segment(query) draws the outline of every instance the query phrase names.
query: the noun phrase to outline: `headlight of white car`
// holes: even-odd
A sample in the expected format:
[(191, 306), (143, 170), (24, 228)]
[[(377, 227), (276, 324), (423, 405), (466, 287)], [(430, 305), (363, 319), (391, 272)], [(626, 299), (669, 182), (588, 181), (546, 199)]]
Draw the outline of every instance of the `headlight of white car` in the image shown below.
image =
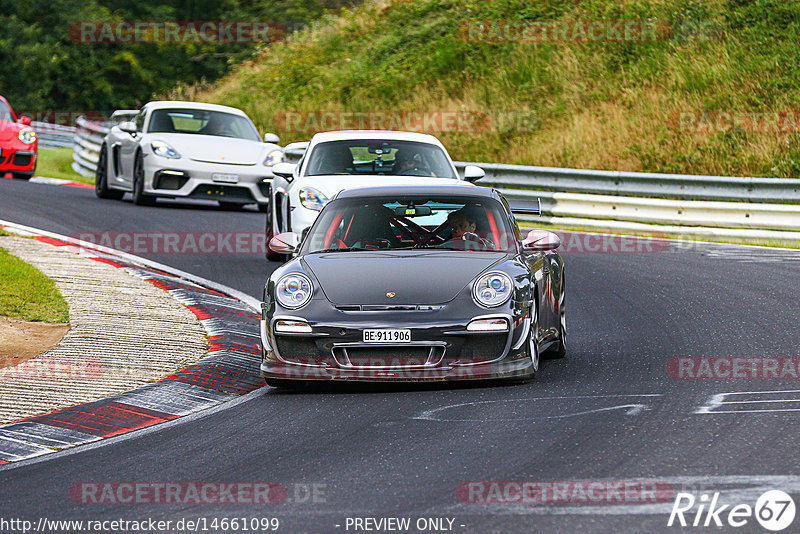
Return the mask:
[(165, 142), (156, 140), (151, 142), (151, 147), (154, 154), (163, 157), (170, 159), (180, 159), (181, 157), (179, 153), (175, 149)]
[(300, 203), (306, 208), (317, 211), (319, 211), (329, 202), (329, 198), (323, 193), (312, 187), (304, 187), (299, 190)]
[(37, 137), (36, 133), (33, 129), (27, 128), (22, 128), (18, 133), (18, 139), (22, 142), (26, 144), (32, 144), (36, 141), (36, 137)]
[(280, 150), (272, 150), (267, 156), (263, 164), (269, 167), (271, 167), (283, 161), (283, 152)]
[(501, 272), (489, 272), (479, 277), (474, 286), (473, 291), (473, 296), (476, 302), (481, 305), (487, 307), (495, 307), (504, 303), (510, 298), (513, 288), (513, 284), (511, 278), (507, 275)]
[(313, 291), (313, 286), (310, 279), (304, 275), (296, 273), (286, 275), (279, 279), (275, 286), (275, 297), (280, 304), (285, 308), (290, 309), (296, 309), (306, 305), (311, 298)]

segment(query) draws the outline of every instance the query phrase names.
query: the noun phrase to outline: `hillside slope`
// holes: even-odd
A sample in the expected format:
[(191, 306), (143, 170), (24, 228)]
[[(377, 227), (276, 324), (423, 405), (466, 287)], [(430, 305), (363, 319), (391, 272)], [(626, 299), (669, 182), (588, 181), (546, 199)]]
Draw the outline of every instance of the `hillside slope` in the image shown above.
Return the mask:
[[(571, 167), (678, 173), (800, 177), (800, 117), (795, 121), (794, 110), (800, 109), (800, 3), (780, 0), (542, 0), (535, 2), (520, 0), (382, 0), (326, 18), (287, 41), (264, 50), (258, 57), (241, 65), (214, 86), (179, 87), (172, 95), (228, 104), (246, 109), (262, 130), (277, 131), (285, 141), (307, 139), (315, 128), (356, 126), (348, 115), (325, 115), (326, 111), (376, 113), (385, 118), (408, 117), (412, 111), (432, 119), (425, 126), (445, 142), (455, 159)], [(445, 111), (467, 113), (480, 126), (438, 128)], [(580, 32), (600, 27), (600, 40), (583, 39)], [(625, 36), (624, 23), (642, 31)]]

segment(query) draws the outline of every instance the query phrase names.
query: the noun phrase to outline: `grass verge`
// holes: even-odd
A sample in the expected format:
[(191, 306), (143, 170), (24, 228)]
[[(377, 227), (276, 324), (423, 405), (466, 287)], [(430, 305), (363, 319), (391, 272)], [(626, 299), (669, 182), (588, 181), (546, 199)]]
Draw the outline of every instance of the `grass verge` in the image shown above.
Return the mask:
[(69, 322), (68, 305), (57, 289), (54, 282), (40, 271), (31, 265), (14, 256), (4, 249), (0, 248), (0, 315), (18, 318), (29, 321), (56, 323), (65, 323)]
[(73, 161), (73, 149), (68, 147), (64, 148), (50, 149), (41, 149), (39, 150), (36, 174), (44, 177), (55, 178), (91, 184), (94, 184), (94, 177), (85, 177), (75, 172), (71, 167)]
[[(769, 0), (596, 0), (577, 2), (566, 0), (377, 0), (323, 19), (281, 43), (266, 47), (252, 60), (244, 62), (217, 83), (175, 88), (168, 96), (220, 103), (243, 108), (263, 131), (277, 131), (285, 142), (308, 139), (315, 130), (354, 128), (352, 113), (383, 112), (385, 116), (414, 112), (465, 111), (489, 117), (487, 128), (420, 128), (439, 136), (456, 160), (595, 169), (735, 176), (800, 177), (800, 129), (796, 124), (800, 102), (800, 47), (796, 46), (800, 25), (800, 3)], [(476, 22), (495, 29), (498, 23), (540, 24), (543, 29), (573, 22), (607, 24), (654, 22), (661, 28), (655, 39), (611, 38), (594, 41), (552, 36), (542, 40), (507, 39), (492, 33), (469, 36)], [(717, 120), (737, 116), (735, 123)], [(329, 111), (334, 119), (322, 123)]]

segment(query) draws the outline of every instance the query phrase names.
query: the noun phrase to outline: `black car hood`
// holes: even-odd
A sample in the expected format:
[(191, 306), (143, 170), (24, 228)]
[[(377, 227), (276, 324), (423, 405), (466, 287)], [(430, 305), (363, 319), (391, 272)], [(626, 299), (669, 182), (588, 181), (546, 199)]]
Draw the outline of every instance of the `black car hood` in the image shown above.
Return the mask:
[[(462, 289), (479, 274), (508, 255), (504, 253), (482, 252), (415, 251), (369, 251), (360, 252), (318, 253), (304, 256), (303, 260), (319, 282), (326, 297), (335, 305), (410, 304), (428, 305), (445, 303), (455, 298)], [(395, 293), (394, 297), (388, 297), (386, 293)]]

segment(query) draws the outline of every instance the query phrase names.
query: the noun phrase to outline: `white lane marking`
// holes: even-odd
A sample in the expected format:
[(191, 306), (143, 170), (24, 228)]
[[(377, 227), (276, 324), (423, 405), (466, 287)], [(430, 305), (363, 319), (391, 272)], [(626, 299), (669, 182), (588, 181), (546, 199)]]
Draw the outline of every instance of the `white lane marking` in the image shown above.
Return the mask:
[[(662, 397), (662, 394), (626, 394), (622, 395), (601, 395), (540, 397), (517, 399), (502, 399), (483, 401), (474, 401), (447, 405), (424, 411), (418, 415), (411, 417), (411, 419), (444, 422), (493, 421), (504, 421), (530, 419), (538, 418), (517, 418), (477, 419), (447, 419), (439, 418), (436, 414), (448, 410), (468, 406), (476, 406), (482, 404), (505, 402), (513, 402), (517, 403), (550, 400), (570, 400), (645, 397)], [(628, 408), (626, 415), (638, 415), (649, 407), (645, 404), (626, 404), (610, 407), (606, 407), (568, 414), (553, 416), (545, 416), (537, 419), (560, 419), (593, 413)]]
[[(796, 412), (800, 412), (800, 408), (770, 408), (766, 407), (759, 409), (726, 410), (718, 408), (733, 405), (789, 403), (800, 402), (800, 390), (771, 390), (767, 391), (758, 391), (728, 392), (711, 395), (705, 404), (694, 411), (694, 414), (726, 414), (751, 413)], [(759, 396), (777, 394), (784, 395), (784, 398), (774, 399), (767, 399), (757, 398)], [(755, 396), (756, 398), (746, 398), (743, 400), (728, 400), (729, 397), (734, 397), (736, 396)]]

